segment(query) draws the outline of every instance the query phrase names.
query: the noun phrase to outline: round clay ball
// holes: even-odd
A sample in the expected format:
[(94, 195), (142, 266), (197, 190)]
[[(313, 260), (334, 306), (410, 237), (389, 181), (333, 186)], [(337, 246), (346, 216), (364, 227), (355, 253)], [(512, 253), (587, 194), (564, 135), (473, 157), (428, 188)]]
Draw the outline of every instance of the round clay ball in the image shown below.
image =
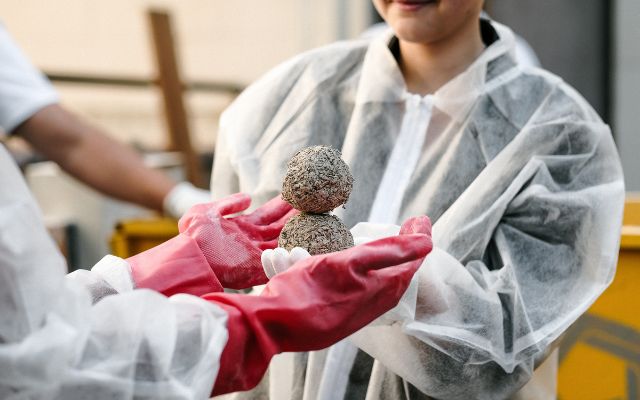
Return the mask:
[(328, 212), (345, 203), (348, 199), (353, 186), (353, 178), (347, 165), (341, 158), (341, 153), (336, 149), (325, 146), (315, 146), (302, 149), (292, 157), (287, 166), (287, 172), (283, 181), (282, 197), (295, 208), (303, 212), (316, 213), (323, 213)]
[(289, 251), (295, 247), (301, 247), (305, 249), (312, 255), (328, 253), (343, 250), (352, 247), (354, 243), (352, 235), (341, 220), (335, 216), (327, 214), (314, 214), (302, 213), (291, 218), (285, 225), (281, 232), (277, 246), (284, 248)]

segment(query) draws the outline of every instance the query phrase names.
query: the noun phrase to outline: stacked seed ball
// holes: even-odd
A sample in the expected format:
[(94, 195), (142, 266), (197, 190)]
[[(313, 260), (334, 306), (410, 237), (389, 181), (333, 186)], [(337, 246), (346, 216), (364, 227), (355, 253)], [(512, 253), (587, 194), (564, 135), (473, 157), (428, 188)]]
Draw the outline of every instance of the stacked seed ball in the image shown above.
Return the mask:
[(295, 247), (301, 247), (305, 249), (312, 255), (321, 254), (343, 250), (353, 246), (353, 237), (341, 220), (329, 212), (347, 201), (353, 186), (353, 178), (346, 163), (342, 160), (340, 152), (333, 148), (325, 146), (313, 146), (301, 150), (293, 156), (287, 165), (287, 172), (283, 182), (282, 198), (302, 213), (292, 218), (286, 223), (280, 235), (278, 245), (289, 251)]

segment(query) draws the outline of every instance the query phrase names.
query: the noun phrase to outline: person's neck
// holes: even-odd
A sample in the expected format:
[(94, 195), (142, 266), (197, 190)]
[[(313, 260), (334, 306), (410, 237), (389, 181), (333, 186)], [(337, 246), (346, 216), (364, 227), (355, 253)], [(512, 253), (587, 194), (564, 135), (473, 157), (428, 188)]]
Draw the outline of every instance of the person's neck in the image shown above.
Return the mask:
[(476, 24), (471, 24), (463, 30), (452, 36), (434, 43), (413, 43), (399, 40), (400, 52), (400, 68), (404, 77), (408, 92), (424, 95), (432, 94), (454, 77), (462, 72), (481, 54), (485, 47), (481, 37), (479, 24), (479, 20)]

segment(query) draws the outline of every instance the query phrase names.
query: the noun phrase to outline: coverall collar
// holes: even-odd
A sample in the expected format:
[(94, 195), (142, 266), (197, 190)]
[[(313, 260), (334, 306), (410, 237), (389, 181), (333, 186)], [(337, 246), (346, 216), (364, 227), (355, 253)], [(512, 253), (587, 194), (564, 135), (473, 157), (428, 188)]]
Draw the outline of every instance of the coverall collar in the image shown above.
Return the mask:
[[(487, 25), (495, 30), (498, 39), (492, 42), (469, 67), (444, 85), (433, 94), (434, 106), (456, 120), (461, 120), (465, 118), (477, 98), (491, 86), (491, 76), (487, 72), (488, 63), (501, 57), (506, 57), (510, 59), (511, 68), (515, 67), (513, 60), (515, 38), (510, 29), (503, 25), (492, 21), (482, 20), (481, 23)], [(389, 31), (371, 42), (364, 59), (362, 71), (357, 90), (356, 103), (361, 104), (369, 102), (403, 102), (408, 98), (415, 95), (408, 92), (404, 79), (390, 46), (395, 37), (393, 32)]]

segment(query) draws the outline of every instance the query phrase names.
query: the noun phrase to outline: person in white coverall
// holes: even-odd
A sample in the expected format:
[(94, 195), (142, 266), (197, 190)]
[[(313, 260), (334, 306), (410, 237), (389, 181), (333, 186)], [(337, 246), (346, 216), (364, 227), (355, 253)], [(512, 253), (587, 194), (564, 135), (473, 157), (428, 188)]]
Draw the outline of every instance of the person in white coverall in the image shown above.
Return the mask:
[[(227, 217), (247, 209), (251, 199), (239, 193), (214, 203), (196, 205), (179, 221), (180, 234), (159, 246), (125, 260), (108, 255), (89, 271), (80, 269), (65, 277), (65, 262), (43, 225), (39, 211), (10, 155), (0, 145), (0, 345), (0, 399), (207, 399), (209, 395), (249, 389), (258, 383), (272, 356), (280, 352), (318, 350), (341, 340), (396, 305), (431, 247), (429, 218), (423, 217), (409, 218), (400, 235), (357, 246), (344, 251), (306, 259), (268, 281), (260, 261), (262, 250), (275, 247), (282, 226), (292, 214), (292, 207), (277, 197), (251, 214)], [(224, 293), (223, 287), (239, 289), (265, 283), (265, 290), (258, 296)]]
[[(374, 399), (454, 399), (555, 398), (556, 345), (563, 332), (596, 300), (614, 278), (624, 199), (623, 174), (609, 128), (581, 96), (558, 77), (538, 68), (519, 65), (514, 58), (514, 35), (506, 26), (480, 18), (483, 0), (373, 0), (375, 6), (392, 30), (374, 39), (341, 42), (300, 54), (272, 70), (242, 93), (221, 117), (211, 184), (214, 199), (239, 191), (247, 192), (258, 205), (280, 192), (287, 161), (302, 147), (321, 144), (338, 148), (354, 174), (354, 189), (345, 207), (337, 212), (350, 227), (365, 220), (379, 225), (357, 225), (357, 235), (375, 237), (375, 231), (400, 222), (409, 216), (427, 214), (433, 221), (434, 248), (397, 310), (329, 350), (278, 363), (255, 391), (236, 394), (233, 398)], [(274, 270), (280, 263), (266, 258), (266, 266)]]
[(97, 127), (60, 105), (58, 95), (48, 80), (29, 63), (0, 21), (0, 139), (5, 134), (20, 136), (36, 150), (57, 164), (76, 179), (109, 196), (159, 211), (163, 211), (176, 218), (180, 217), (194, 204), (210, 201), (210, 192), (194, 187), (186, 182), (177, 183), (159, 171), (146, 167), (138, 154), (132, 149), (112, 139)]

